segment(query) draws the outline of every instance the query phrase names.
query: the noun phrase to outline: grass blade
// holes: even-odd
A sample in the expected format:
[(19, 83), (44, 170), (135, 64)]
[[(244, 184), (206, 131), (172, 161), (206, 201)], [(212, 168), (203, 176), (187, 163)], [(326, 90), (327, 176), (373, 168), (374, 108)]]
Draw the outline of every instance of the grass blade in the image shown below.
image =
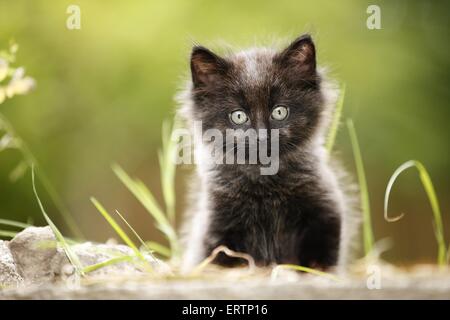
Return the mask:
[(128, 222), (120, 213), (117, 209), (116, 211), (116, 213), (127, 226), (132, 232), (139, 241), (144, 247), (146, 249), (149, 251), (150, 251), (150, 249), (145, 242), (139, 235), (135, 230)]
[(112, 168), (116, 175), (129, 190), (141, 203), (146, 209), (149, 214), (155, 219), (157, 228), (163, 232), (170, 244), (171, 251), (173, 256), (178, 256), (179, 252), (178, 238), (175, 230), (154, 197), (145, 185), (139, 180), (130, 178), (126, 172), (118, 165), (113, 165)]
[(151, 241), (147, 241), (146, 243), (146, 247), (150, 250), (164, 257), (169, 258), (171, 257), (171, 252), (170, 248), (167, 247), (160, 244), (156, 242)]
[(52, 221), (47, 214), (39, 197), (36, 189), (35, 180), (34, 168), (32, 165), (32, 182), (33, 190), (34, 194), (45, 220), (52, 230), (55, 236), (65, 252), (70, 262), (74, 267), (76, 272), (80, 275), (84, 275), (83, 269), (80, 261), (77, 255), (73, 251), (70, 246), (67, 242), (64, 237)]
[(89, 273), (97, 270), (104, 267), (123, 262), (126, 262), (133, 261), (134, 257), (135, 256), (131, 256), (127, 255), (125, 256), (117, 257), (109, 259), (105, 261), (95, 264), (86, 267), (82, 270), (86, 273)]
[(326, 148), (330, 154), (332, 150), (336, 139), (336, 138), (340, 122), (342, 115), (343, 108), (346, 88), (345, 84), (342, 84), (340, 91), (340, 95), (334, 112), (333, 117), (331, 124), (326, 142)]
[(0, 230), (0, 237), (14, 238), (18, 232), (11, 231), (5, 230)]
[(133, 194), (144, 206), (147, 210), (151, 214), (158, 224), (170, 224), (154, 197), (142, 182), (138, 180), (131, 179), (125, 171), (121, 167), (117, 165), (113, 165), (112, 167), (115, 174), (122, 182)]
[(16, 227), (24, 229), (31, 226), (30, 224), (25, 223), (11, 220), (7, 219), (0, 219), (0, 224), (3, 225), (9, 226)]
[(391, 218), (388, 215), (388, 209), (389, 197), (393, 186), (396, 180), (401, 173), (409, 168), (415, 167), (418, 170), (420, 179), (424, 188), (431, 206), (434, 219), (433, 227), (434, 226), (435, 237), (438, 245), (438, 256), (437, 261), (439, 265), (444, 266), (447, 262), (447, 252), (444, 234), (444, 231), (441, 212), (437, 196), (431, 179), (424, 165), (420, 162), (416, 160), (410, 160), (398, 167), (390, 178), (386, 189), (384, 201), (384, 217), (389, 222), (397, 221), (403, 217), (403, 213), (399, 216)]
[(363, 217), (363, 229), (364, 249), (366, 256), (373, 250), (374, 242), (373, 229), (372, 231), (370, 206), (369, 195), (366, 177), (361, 153), (356, 133), (352, 119), (347, 119), (347, 126), (350, 137), (356, 168), (360, 191), (361, 206)]
[(314, 269), (302, 266), (290, 264), (282, 264), (278, 265), (273, 269), (271, 278), (275, 280), (278, 275), (278, 273), (280, 269), (290, 269), (303, 272), (326, 278), (337, 282), (341, 282), (344, 281), (340, 278), (332, 274), (321, 271)]
[(114, 230), (125, 243), (126, 244), (133, 250), (137, 257), (143, 261), (147, 262), (145, 258), (133, 242), (123, 230), (106, 210), (95, 198), (91, 197), (91, 201), (97, 209), (102, 215)]

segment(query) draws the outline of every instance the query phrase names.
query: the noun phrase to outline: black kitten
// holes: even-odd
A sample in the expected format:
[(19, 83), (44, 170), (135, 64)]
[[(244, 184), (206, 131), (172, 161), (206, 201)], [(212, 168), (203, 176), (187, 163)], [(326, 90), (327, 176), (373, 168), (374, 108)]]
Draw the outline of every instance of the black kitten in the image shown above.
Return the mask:
[[(217, 129), (224, 133), (228, 129), (279, 129), (279, 167), (277, 173), (272, 175), (261, 175), (257, 169), (260, 165), (238, 164), (198, 165), (190, 218), (184, 258), (184, 267), (189, 269), (206, 257), (221, 244), (233, 250), (251, 255), (259, 266), (286, 263), (324, 269), (336, 266), (344, 261), (346, 245), (343, 241), (345, 221), (348, 208), (335, 174), (329, 165), (328, 155), (324, 147), (324, 140), (329, 114), (337, 94), (324, 80), (316, 65), (315, 47), (309, 34), (298, 38), (281, 52), (266, 48), (249, 50), (221, 57), (203, 47), (197, 46), (193, 48), (191, 59), (192, 82), (181, 98), (181, 113), (189, 123), (202, 120), (203, 129)], [(243, 261), (220, 254), (214, 261), (220, 265), (231, 266)], [(204, 150), (196, 150), (201, 155), (205, 155)], [(209, 148), (203, 144), (199, 149)]]

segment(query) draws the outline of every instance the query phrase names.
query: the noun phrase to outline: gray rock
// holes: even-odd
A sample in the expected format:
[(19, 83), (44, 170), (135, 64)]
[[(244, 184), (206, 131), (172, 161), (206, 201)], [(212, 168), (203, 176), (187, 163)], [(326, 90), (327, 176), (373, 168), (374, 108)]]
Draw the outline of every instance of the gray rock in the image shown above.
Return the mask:
[(3, 288), (17, 287), (23, 282), (23, 278), (20, 275), (16, 267), (12, 256), (8, 246), (8, 242), (0, 240), (0, 289)]
[(37, 284), (54, 280), (55, 274), (54, 269), (52, 265), (52, 261), (56, 255), (61, 253), (58, 252), (56, 239), (50, 227), (28, 227), (14, 237), (9, 243), (9, 247), (17, 269), (27, 284)]
[[(25, 284), (32, 284), (39, 285), (45, 283), (54, 282), (61, 279), (66, 280), (70, 279), (76, 281), (77, 275), (74, 268), (70, 263), (65, 251), (58, 245), (52, 229), (48, 227), (30, 227), (17, 234), (10, 242), (7, 254), (0, 251), (0, 258), (8, 262), (8, 266), (14, 269), (21, 279), (23, 278)], [(84, 243), (72, 245), (71, 248), (78, 258), (82, 267), (92, 266), (107, 261), (111, 259), (134, 255), (133, 250), (128, 246), (116, 244), (98, 244), (87, 242)], [(89, 273), (90, 277), (110, 275), (141, 275), (145, 270), (145, 266), (135, 261), (122, 261), (116, 263), (101, 267)], [(144, 255), (147, 260), (154, 269), (162, 273), (168, 272), (169, 268), (164, 263), (157, 260), (150, 255)]]

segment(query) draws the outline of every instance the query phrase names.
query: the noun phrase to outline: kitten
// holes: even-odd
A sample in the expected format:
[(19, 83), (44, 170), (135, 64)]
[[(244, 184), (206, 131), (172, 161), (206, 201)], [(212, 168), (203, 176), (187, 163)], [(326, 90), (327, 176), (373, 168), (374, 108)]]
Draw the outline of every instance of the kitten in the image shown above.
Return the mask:
[[(336, 174), (330, 166), (324, 143), (330, 113), (337, 96), (336, 90), (323, 79), (322, 73), (316, 66), (315, 46), (310, 35), (302, 35), (280, 52), (266, 48), (253, 49), (222, 57), (201, 46), (194, 46), (190, 61), (192, 80), (187, 88), (180, 96), (181, 107), (180, 112), (187, 122), (202, 121), (203, 129), (217, 129), (225, 134), (226, 129), (279, 129), (279, 167), (277, 173), (272, 175), (261, 175), (257, 169), (261, 164), (198, 164), (197, 169), (190, 215), (187, 222), (187, 235), (183, 263), (184, 269), (188, 270), (206, 258), (217, 246), (224, 245), (232, 250), (251, 255), (259, 266), (286, 263), (322, 269), (328, 269), (343, 263), (346, 255), (346, 226), (347, 202), (339, 185)], [(213, 262), (225, 266), (233, 266), (244, 261), (220, 253)], [(195, 151), (202, 156), (207, 154), (208, 145), (203, 144)]]

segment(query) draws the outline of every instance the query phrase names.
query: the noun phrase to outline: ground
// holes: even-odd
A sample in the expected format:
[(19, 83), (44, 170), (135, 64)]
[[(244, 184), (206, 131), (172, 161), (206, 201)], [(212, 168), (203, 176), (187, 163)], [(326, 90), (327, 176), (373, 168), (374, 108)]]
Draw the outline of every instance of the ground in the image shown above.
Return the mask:
[[(163, 261), (156, 261), (151, 257), (146, 257), (155, 272), (150, 273), (137, 264), (130, 262), (123, 262), (97, 269), (83, 276), (77, 275), (62, 249), (56, 245), (54, 235), (49, 227), (41, 228), (30, 227), (24, 230), (10, 241), (0, 241), (0, 299), (450, 299), (450, 269), (427, 265), (417, 266), (408, 270), (401, 269), (379, 262), (375, 264), (360, 263), (353, 265), (347, 273), (328, 278), (323, 275), (300, 273), (282, 269), (276, 271), (244, 268), (240, 269), (227, 270), (210, 267), (197, 274), (185, 275), (175, 275)], [(83, 243), (72, 247), (83, 265), (94, 265), (118, 255), (132, 254), (132, 250), (124, 245)]]

